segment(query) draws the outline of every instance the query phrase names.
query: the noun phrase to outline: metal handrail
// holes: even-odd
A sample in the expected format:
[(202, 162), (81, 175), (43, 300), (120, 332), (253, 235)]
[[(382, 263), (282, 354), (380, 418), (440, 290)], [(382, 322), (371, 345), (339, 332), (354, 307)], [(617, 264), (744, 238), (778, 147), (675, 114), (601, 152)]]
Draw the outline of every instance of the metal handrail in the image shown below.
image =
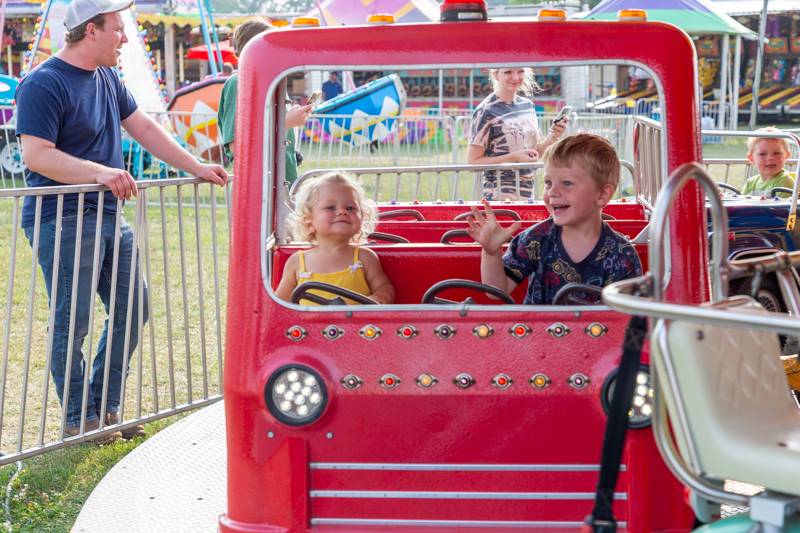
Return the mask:
[[(6, 197), (45, 196), (49, 196), (59, 194), (71, 194), (97, 192), (110, 190), (106, 186), (95, 184), (82, 184), (80, 185), (63, 185), (40, 187), (31, 187), (0, 189), (0, 198)], [(161, 188), (174, 185), (176, 186), (205, 183), (204, 179), (193, 177), (185, 178), (171, 178), (155, 180), (142, 180), (136, 181), (137, 189), (145, 189), (153, 187), (157, 187)], [(233, 181), (233, 176), (229, 176), (229, 181)]]
[[(691, 180), (697, 181), (703, 188), (709, 201), (712, 217), (712, 301), (720, 301), (727, 296), (727, 262), (728, 252), (727, 229), (727, 213), (723, 206), (717, 187), (710, 176), (697, 163), (687, 163), (678, 168), (669, 179), (658, 198), (652, 223), (651, 241), (649, 246), (650, 270), (654, 280), (662, 280), (663, 271), (663, 235), (665, 234), (668, 214), (680, 190)], [(653, 295), (657, 302), (663, 299), (663, 286), (656, 282), (653, 286)]]

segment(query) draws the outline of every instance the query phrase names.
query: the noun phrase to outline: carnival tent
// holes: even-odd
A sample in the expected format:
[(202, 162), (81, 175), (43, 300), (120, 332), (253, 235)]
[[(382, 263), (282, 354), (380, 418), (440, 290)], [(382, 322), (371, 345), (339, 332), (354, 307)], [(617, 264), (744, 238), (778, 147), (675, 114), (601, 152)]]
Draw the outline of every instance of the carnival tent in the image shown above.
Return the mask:
[(397, 23), (413, 23), (434, 21), (439, 19), (439, 4), (434, 0), (374, 0), (370, 2), (359, 0), (324, 0), (305, 15), (319, 18), (322, 24), (329, 26), (366, 24), (368, 16), (372, 14), (393, 14)]
[[(727, 82), (732, 73), (733, 80), (731, 90), (730, 123), (736, 125), (738, 109), (738, 82), (741, 58), (741, 38), (756, 39), (757, 34), (718, 9), (708, 1), (704, 0), (604, 0), (582, 18), (586, 20), (616, 20), (619, 9), (646, 9), (648, 20), (673, 24), (691, 35), (723, 35), (720, 86), (720, 102), (727, 102)], [(729, 40), (731, 35), (735, 37), (734, 67), (731, 72), (729, 57)], [(718, 126), (723, 129), (726, 124), (726, 113), (720, 112)]]
[(604, 0), (588, 13), (583, 19), (588, 20), (616, 20), (618, 11), (624, 9), (646, 9), (648, 20), (670, 23), (682, 29), (689, 34), (717, 34), (740, 35), (752, 38), (756, 37), (755, 33), (718, 9), (709, 2), (702, 0)]

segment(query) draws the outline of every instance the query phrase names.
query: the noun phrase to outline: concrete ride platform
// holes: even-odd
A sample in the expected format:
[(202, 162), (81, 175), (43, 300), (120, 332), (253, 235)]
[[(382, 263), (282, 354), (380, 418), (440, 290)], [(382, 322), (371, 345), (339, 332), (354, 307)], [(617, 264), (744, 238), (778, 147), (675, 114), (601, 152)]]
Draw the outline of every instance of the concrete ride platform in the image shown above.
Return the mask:
[(226, 455), (224, 405), (219, 401), (167, 427), (137, 447), (112, 468), (95, 488), (85, 503), (73, 527), (75, 533), (136, 533), (147, 532), (192, 533), (217, 532), (218, 516), (226, 509)]

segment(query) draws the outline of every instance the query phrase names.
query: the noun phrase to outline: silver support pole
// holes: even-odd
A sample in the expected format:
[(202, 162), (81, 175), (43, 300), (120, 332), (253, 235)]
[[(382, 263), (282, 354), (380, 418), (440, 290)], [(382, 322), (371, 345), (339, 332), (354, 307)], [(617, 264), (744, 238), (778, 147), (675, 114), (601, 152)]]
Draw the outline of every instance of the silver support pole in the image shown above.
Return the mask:
[(729, 127), (732, 131), (738, 129), (739, 86), (740, 82), (741, 56), (742, 48), (742, 36), (737, 34), (735, 41), (735, 46), (733, 68), (733, 78), (731, 92), (732, 92), (730, 116), (730, 125)]
[(730, 35), (724, 34), (722, 40), (722, 50), (720, 76), (720, 90), (719, 107), (717, 121), (717, 129), (726, 129), (726, 118), (725, 107), (727, 99), (728, 81), (729, 77), (728, 74), (730, 67), (729, 54), (730, 56)]
[(751, 111), (749, 123), (749, 130), (755, 130), (758, 106), (758, 93), (760, 89), (760, 84), (763, 66), (764, 44), (767, 18), (768, 0), (764, 0), (759, 25), (756, 65), (754, 74), (753, 89), (753, 96), (751, 104)]
[(176, 82), (176, 71), (175, 32), (175, 25), (165, 23), (164, 42), (164, 49), (166, 76), (166, 88), (168, 97), (171, 99), (175, 92)]

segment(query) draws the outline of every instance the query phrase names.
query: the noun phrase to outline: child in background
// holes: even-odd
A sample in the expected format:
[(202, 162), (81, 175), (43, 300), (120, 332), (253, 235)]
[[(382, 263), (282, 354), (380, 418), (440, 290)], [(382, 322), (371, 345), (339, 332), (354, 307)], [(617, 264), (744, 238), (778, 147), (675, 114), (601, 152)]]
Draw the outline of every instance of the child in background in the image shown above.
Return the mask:
[(505, 254), (501, 253), (501, 246), (516, 233), (521, 223), (515, 222), (506, 228), (500, 226), (488, 202), (484, 201), (486, 209), (483, 214), (473, 207), (468, 232), (482, 246), (481, 275), (483, 283), (500, 288), (510, 294), (519, 283), (528, 278), (529, 284), (523, 304), (550, 304), (560, 288), (569, 283), (581, 283), (602, 287), (612, 282), (641, 275), (642, 267), (636, 251), (627, 239), (613, 230), (602, 220), (601, 211), (613, 196), (619, 182), (620, 164), (613, 146), (601, 136), (580, 134), (563, 139), (544, 151), (544, 202), (551, 217), (514, 237)]
[[(788, 140), (784, 138), (749, 137), (747, 142), (748, 148), (747, 158), (760, 173), (748, 179), (742, 191), (742, 195), (757, 195), (770, 196), (772, 188), (779, 187), (794, 188), (794, 176), (786, 172), (784, 165), (790, 154)], [(766, 132), (773, 133), (781, 131), (774, 127), (769, 127), (756, 130), (756, 132)], [(777, 193), (782, 197), (790, 197), (788, 193)]]
[[(296, 212), (288, 219), (295, 240), (311, 242), (315, 246), (310, 250), (297, 252), (290, 257), (284, 269), (282, 278), (276, 292), (279, 297), (288, 301), (295, 287), (307, 281), (319, 281), (342, 287), (370, 297), (380, 304), (393, 303), (395, 294), (392, 284), (382, 269), (378, 256), (372, 250), (358, 246), (374, 228), (377, 220), (377, 214), (360, 185), (348, 176), (333, 172), (304, 181), (296, 194)], [(310, 291), (326, 297), (331, 296), (321, 291)]]

